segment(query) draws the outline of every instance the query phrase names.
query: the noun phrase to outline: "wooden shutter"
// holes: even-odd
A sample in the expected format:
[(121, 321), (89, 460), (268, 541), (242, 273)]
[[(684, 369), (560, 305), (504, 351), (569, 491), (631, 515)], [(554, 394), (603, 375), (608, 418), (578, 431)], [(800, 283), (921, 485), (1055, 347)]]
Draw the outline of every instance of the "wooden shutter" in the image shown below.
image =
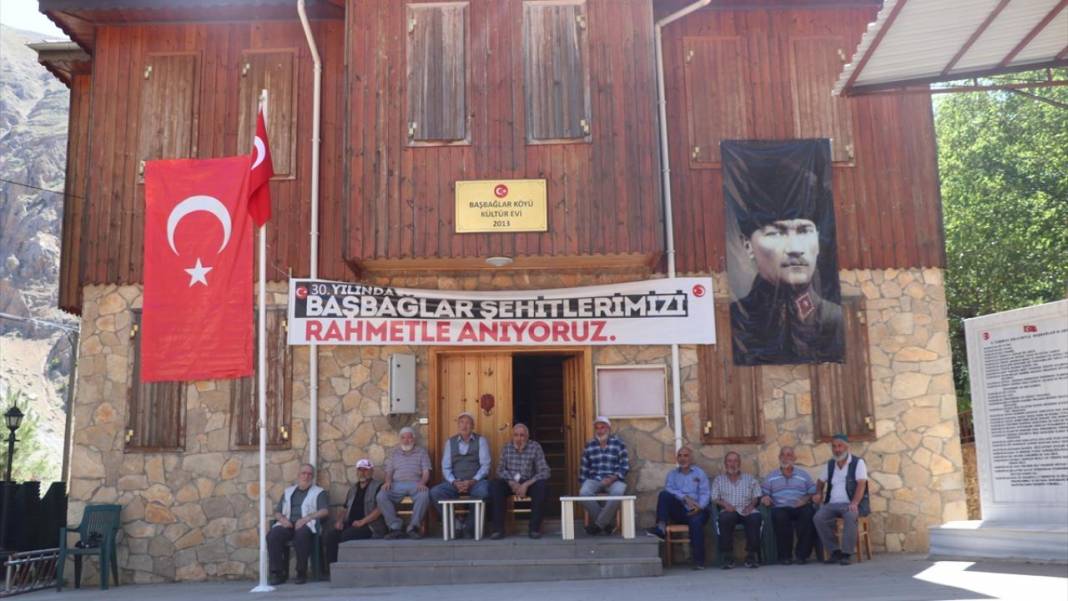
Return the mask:
[(725, 300), (715, 302), (717, 345), (699, 345), (698, 352), (700, 390), (703, 397), (703, 442), (710, 444), (761, 443), (765, 441), (761, 392), (761, 373), (759, 367), (735, 366), (733, 359), (730, 332), (730, 320), (729, 303)]
[(847, 59), (845, 39), (835, 36), (807, 36), (793, 38), (791, 52), (795, 124), (796, 133), (798, 138), (830, 138), (832, 142), (832, 161), (837, 162), (852, 162), (854, 155), (851, 100), (843, 96), (833, 96), (831, 91)]
[(199, 94), (199, 53), (184, 52), (180, 53), (148, 53), (142, 74), (144, 85), (141, 98), (139, 145), (139, 174), (143, 176), (144, 161), (158, 159), (188, 158), (196, 155), (197, 109)]
[[(267, 446), (272, 449), (289, 449), (292, 419), (292, 353), (286, 339), (286, 312), (282, 309), (268, 311), (266, 323), (267, 337), (267, 367), (266, 422), (268, 435)], [(231, 446), (235, 449), (246, 449), (259, 446), (258, 414), (258, 403), (255, 376), (231, 381)]]
[(408, 4), (407, 9), (407, 138), (410, 145), (421, 145), (467, 141), (466, 102), (466, 34), (467, 2), (456, 3)]
[(157, 382), (145, 383), (141, 381), (140, 368), (141, 357), (140, 346), (141, 311), (134, 310), (130, 337), (135, 341), (132, 347), (132, 375), (128, 389), (127, 421), (125, 435), (125, 451), (183, 451), (185, 443), (185, 416), (186, 382)]
[(749, 138), (752, 130), (749, 124), (750, 115), (746, 94), (748, 88), (746, 66), (748, 61), (745, 43), (741, 37), (686, 37), (683, 41), (690, 143), (689, 150), (691, 167), (714, 167), (720, 163), (720, 142), (724, 140)]
[(810, 365), (810, 376), (815, 435), (816, 441), (829, 441), (834, 434), (841, 432), (847, 434), (851, 440), (875, 440), (874, 406), (866, 321), (862, 297), (842, 297), (843, 320), (845, 331), (845, 362), (816, 364)]
[(585, 2), (529, 1), (523, 3), (523, 45), (527, 142), (556, 142), (575, 140), (590, 141), (590, 103)]
[(297, 72), (296, 49), (258, 49), (243, 51), (241, 59), (240, 102), (239, 121), (238, 153), (249, 154), (255, 132), (260, 92), (265, 88), (268, 92), (267, 128), (275, 178), (291, 178), (296, 176), (296, 100)]

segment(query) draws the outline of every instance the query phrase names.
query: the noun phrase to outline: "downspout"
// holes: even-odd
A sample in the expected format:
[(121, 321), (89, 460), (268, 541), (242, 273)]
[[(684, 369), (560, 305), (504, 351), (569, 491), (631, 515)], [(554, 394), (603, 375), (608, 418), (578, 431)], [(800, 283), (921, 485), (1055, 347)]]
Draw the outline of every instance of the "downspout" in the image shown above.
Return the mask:
[[(306, 12), (305, 0), (298, 0), (297, 7), (303, 29), (314, 64), (313, 91), (313, 125), (311, 171), (310, 264), (309, 277), (315, 280), (318, 276), (318, 241), (320, 152), (322, 63)], [(309, 353), (310, 405), (308, 462), (318, 470), (317, 458), (318, 442), (318, 351), (316, 345), (312, 345)]]
[[(710, 4), (712, 0), (699, 0), (655, 22), (655, 48), (660, 147), (663, 205), (664, 203), (666, 245), (668, 264), (668, 278), (676, 277), (676, 267), (669, 152), (666, 106), (665, 81), (662, 42), (662, 30), (665, 26), (690, 14)], [(676, 452), (683, 446), (680, 357), (678, 344), (671, 344), (671, 370), (674, 437)]]

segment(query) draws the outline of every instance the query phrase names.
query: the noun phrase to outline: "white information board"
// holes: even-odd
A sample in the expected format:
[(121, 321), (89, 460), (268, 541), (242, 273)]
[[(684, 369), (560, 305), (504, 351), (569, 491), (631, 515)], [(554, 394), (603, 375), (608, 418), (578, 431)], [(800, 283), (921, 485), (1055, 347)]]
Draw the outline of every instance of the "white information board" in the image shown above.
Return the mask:
[(596, 371), (596, 389), (598, 414), (613, 418), (665, 418), (667, 398), (666, 392), (667, 378), (665, 365), (629, 365), (627, 366), (597, 366)]
[(965, 324), (983, 519), (1027, 522), (1064, 520), (1068, 512), (1068, 304), (1067, 300), (965, 320)]

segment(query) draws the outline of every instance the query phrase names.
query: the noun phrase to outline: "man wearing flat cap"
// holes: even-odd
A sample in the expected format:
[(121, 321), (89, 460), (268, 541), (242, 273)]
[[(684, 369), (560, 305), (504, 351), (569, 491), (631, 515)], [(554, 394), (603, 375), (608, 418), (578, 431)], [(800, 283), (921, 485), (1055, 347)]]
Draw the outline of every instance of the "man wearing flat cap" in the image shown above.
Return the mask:
[[(625, 443), (611, 432), (611, 422), (606, 416), (598, 416), (594, 422), (595, 437), (587, 443), (581, 459), (579, 479), (580, 483), (580, 496), (592, 496), (602, 493), (612, 496), (623, 495), (626, 491), (625, 478), (629, 470), (629, 456)], [(586, 528), (586, 532), (592, 536), (601, 533), (610, 534), (614, 531), (616, 513), (620, 505), (620, 501), (586, 501), (582, 504), (592, 521)]]
[[(467, 412), (461, 412), (457, 418), (457, 434), (449, 438), (445, 443), (442, 458), (442, 465), (444, 481), (431, 489), (430, 496), (439, 515), (444, 516), (440, 501), (456, 499), (463, 495), (488, 502), (491, 492), (490, 484), (487, 479), (490, 473), (491, 461), (490, 442), (474, 432), (475, 419), (473, 415)], [(457, 517), (456, 532), (457, 538), (464, 536), (474, 539), (475, 527), (473, 515), (469, 514), (464, 518)]]
[(731, 278), (736, 300), (730, 305), (734, 360), (737, 365), (784, 364), (842, 362), (844, 353), (843, 326), (834, 242), (835, 234), (830, 175), (830, 147), (827, 140), (802, 140), (786, 142), (725, 141), (722, 145), (725, 199), (738, 227), (740, 246), (745, 257), (732, 256), (730, 270), (756, 270), (747, 294), (737, 278)]
[[(824, 550), (830, 553), (823, 562), (849, 565), (852, 551), (856, 548), (859, 517), (868, 515), (870, 510), (867, 469), (864, 460), (851, 453), (848, 438), (845, 434), (835, 434), (831, 441), (833, 457), (827, 462), (826, 473), (817, 481), (817, 491), (813, 498), (815, 503), (822, 505), (814, 516), (813, 521)], [(836, 521), (839, 517), (843, 522), (841, 541), (836, 536)]]
[(387, 527), (381, 511), (377, 504), (376, 497), (383, 483), (373, 477), (373, 464), (369, 459), (363, 458), (356, 463), (357, 481), (348, 491), (342, 514), (338, 516), (332, 528), (328, 528), (324, 534), (325, 544), (327, 551), (327, 565), (337, 562), (339, 543), (351, 540), (359, 540), (383, 537), (387, 532)]

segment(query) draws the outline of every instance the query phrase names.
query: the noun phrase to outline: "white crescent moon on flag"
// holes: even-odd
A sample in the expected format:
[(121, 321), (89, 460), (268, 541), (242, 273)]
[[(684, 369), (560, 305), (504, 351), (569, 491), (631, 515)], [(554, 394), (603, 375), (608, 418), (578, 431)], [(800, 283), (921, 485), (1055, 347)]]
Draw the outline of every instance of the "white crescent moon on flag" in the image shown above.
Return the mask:
[(207, 212), (215, 216), (222, 225), (224, 234), (222, 243), (218, 252), (222, 251), (228, 243), (231, 233), (231, 218), (225, 206), (217, 199), (210, 196), (199, 195), (189, 197), (177, 204), (168, 216), (167, 229), (167, 235), (170, 246), (175, 255), (179, 255), (174, 242), (174, 232), (181, 219), (193, 212), (202, 211)]
[(253, 141), (255, 153), (255, 158), (251, 167), (250, 170), (253, 170), (261, 164), (265, 158), (266, 152), (264, 143), (260, 137), (256, 136)]

